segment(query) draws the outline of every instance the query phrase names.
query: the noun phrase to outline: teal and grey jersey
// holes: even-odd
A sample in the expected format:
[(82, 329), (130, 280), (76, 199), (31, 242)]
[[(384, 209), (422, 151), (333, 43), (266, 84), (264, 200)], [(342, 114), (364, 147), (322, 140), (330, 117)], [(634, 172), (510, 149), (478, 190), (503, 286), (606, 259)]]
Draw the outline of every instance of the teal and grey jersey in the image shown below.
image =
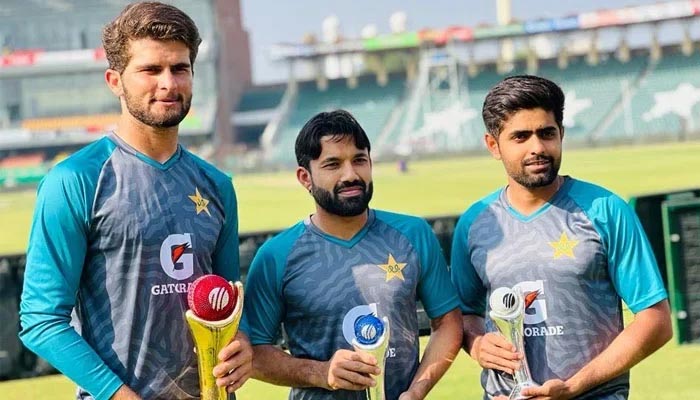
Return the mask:
[[(500, 287), (520, 287), (525, 295), (526, 305), (524, 328), (526, 353), (533, 379), (538, 383), (555, 378), (566, 380), (608, 347), (623, 328), (621, 298), (635, 314), (665, 299), (667, 295), (651, 248), (635, 214), (623, 200), (603, 188), (567, 177), (559, 191), (542, 207), (530, 216), (522, 216), (508, 204), (505, 190), (501, 190), (476, 203), (462, 215), (455, 230), (452, 253), (452, 277), (461, 298), (463, 314), (488, 315), (487, 300), (492, 291)], [(612, 399), (626, 399), (629, 391), (629, 375), (625, 374), (591, 390), (579, 398)], [(500, 394), (508, 394), (514, 385), (510, 375), (486, 369), (481, 378), (486, 398)], [(492, 321), (486, 317), (487, 330), (496, 331)]]
[[(352, 239), (345, 241), (323, 233), (307, 219), (267, 241), (256, 254), (247, 277), (247, 287), (244, 312), (248, 319), (252, 345), (273, 344), (282, 322), (289, 339), (289, 348), (293, 357), (326, 361), (339, 349), (352, 349), (351, 342), (354, 336), (354, 323), (358, 317), (371, 314), (388, 318), (391, 330), (386, 368), (386, 399), (395, 400), (409, 386), (419, 364), (419, 348), (416, 303), (421, 300), (429, 317), (435, 318), (459, 307), (459, 300), (449, 277), (449, 273), (439, 244), (428, 224), (420, 218), (380, 211), (370, 210), (367, 224)], [(365, 399), (365, 392), (341, 391), (330, 392), (320, 388), (292, 388), (289, 398), (310, 400), (325, 399)]]
[[(21, 307), (21, 337), (26, 346), (48, 361), (80, 386), (78, 398), (108, 399), (122, 384), (126, 384), (146, 399), (190, 399), (199, 397), (198, 377), (193, 346), (184, 317), (188, 284), (203, 274), (214, 273), (233, 281), (239, 278), (238, 243), (236, 199), (230, 177), (178, 146), (176, 153), (164, 165), (146, 157), (112, 134), (84, 148), (54, 167), (40, 184), (30, 238)], [(80, 334), (69, 325), (74, 308), (78, 317)]]

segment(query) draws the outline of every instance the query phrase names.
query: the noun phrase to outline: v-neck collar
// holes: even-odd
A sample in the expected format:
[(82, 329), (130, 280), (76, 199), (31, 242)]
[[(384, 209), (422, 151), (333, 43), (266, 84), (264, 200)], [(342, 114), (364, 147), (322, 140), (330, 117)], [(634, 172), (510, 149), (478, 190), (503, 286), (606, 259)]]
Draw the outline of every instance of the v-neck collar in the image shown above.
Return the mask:
[(364, 226), (350, 239), (346, 240), (333, 236), (324, 232), (313, 223), (310, 216), (305, 219), (304, 223), (309, 230), (313, 233), (320, 236), (326, 240), (336, 244), (347, 248), (351, 248), (363, 239), (375, 221), (376, 217), (374, 210), (370, 209), (368, 211), (368, 217)]
[(180, 144), (178, 143), (175, 153), (165, 162), (161, 163), (146, 155), (140, 152), (127, 143), (113, 131), (108, 134), (109, 139), (113, 141), (119, 147), (128, 153), (136, 157), (147, 164), (161, 170), (167, 170), (181, 157), (182, 149)]
[(568, 190), (571, 180), (569, 176), (563, 176), (564, 181), (554, 195), (534, 212), (528, 215), (525, 215), (521, 213), (512, 206), (508, 200), (507, 195), (507, 187), (505, 187), (501, 190), (500, 197), (501, 202), (503, 203), (507, 211), (515, 218), (523, 222), (529, 222), (536, 219), (543, 214), (565, 194)]

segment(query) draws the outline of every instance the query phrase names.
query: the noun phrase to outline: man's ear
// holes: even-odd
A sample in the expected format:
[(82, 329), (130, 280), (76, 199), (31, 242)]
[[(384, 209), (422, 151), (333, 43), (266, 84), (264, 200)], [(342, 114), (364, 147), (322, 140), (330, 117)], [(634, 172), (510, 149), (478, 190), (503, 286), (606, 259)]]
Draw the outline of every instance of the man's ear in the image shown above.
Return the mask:
[(105, 80), (109, 88), (115, 96), (120, 97), (124, 94), (122, 84), (121, 75), (118, 71), (111, 69), (107, 69), (105, 72)]
[(494, 136), (487, 132), (484, 136), (484, 141), (489, 152), (491, 153), (492, 157), (498, 160), (502, 160), (501, 159), (500, 149), (498, 145), (498, 140)]
[(308, 191), (310, 192), (311, 190), (312, 184), (312, 180), (310, 171), (303, 167), (299, 166), (296, 171), (296, 175), (297, 179), (302, 186)]

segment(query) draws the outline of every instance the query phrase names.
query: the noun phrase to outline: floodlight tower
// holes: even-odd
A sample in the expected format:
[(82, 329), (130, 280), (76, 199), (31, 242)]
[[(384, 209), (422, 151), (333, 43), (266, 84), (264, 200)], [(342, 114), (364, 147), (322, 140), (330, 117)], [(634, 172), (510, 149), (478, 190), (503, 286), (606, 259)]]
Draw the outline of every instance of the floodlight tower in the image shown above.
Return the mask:
[[(508, 38), (500, 40), (500, 48), (501, 52), (500, 57), (499, 67), (507, 69), (512, 62), (514, 57), (514, 47), (512, 39)], [(511, 0), (496, 0), (497, 10), (497, 23), (502, 26), (510, 24), (512, 21), (512, 12)]]

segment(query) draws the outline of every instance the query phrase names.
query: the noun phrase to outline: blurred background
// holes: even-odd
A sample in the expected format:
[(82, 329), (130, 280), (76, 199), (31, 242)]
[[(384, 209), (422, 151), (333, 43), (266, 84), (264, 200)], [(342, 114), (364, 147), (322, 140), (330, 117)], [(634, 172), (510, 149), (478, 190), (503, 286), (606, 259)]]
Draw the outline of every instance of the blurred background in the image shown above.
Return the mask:
[[(182, 144), (232, 175), (239, 195), (243, 273), (261, 242), (312, 209), (312, 203), (295, 181), (294, 139), (304, 122), (318, 112), (342, 107), (353, 113), (370, 136), (378, 190), (374, 206), (423, 215), (432, 225), (448, 256), (455, 219), (471, 203), (504, 183), (502, 169), (485, 157), (481, 108), (487, 90), (504, 77), (517, 74), (538, 74), (560, 83), (566, 95), (565, 116), (565, 172), (603, 184), (629, 199), (646, 228), (671, 295), (677, 344), (700, 342), (700, 83), (700, 1), (590, 1), (494, 0), (372, 1), (167, 0), (193, 17), (204, 39), (195, 66), (193, 108), (180, 126)], [(22, 348), (17, 338), (17, 312), (36, 185), (54, 164), (113, 129), (120, 112), (118, 101), (107, 88), (103, 76), (107, 65), (101, 43), (101, 29), (130, 2), (122, 0), (0, 0), (0, 317), (0, 378), (23, 378), (56, 372)], [(700, 359), (698, 345), (675, 347), (666, 356)], [(684, 382), (672, 398), (700, 398), (700, 389)], [(28, 385), (10, 386), (0, 388), (27, 398)], [(478, 393), (476, 371), (469, 386)], [(661, 360), (655, 370), (668, 369)]]

